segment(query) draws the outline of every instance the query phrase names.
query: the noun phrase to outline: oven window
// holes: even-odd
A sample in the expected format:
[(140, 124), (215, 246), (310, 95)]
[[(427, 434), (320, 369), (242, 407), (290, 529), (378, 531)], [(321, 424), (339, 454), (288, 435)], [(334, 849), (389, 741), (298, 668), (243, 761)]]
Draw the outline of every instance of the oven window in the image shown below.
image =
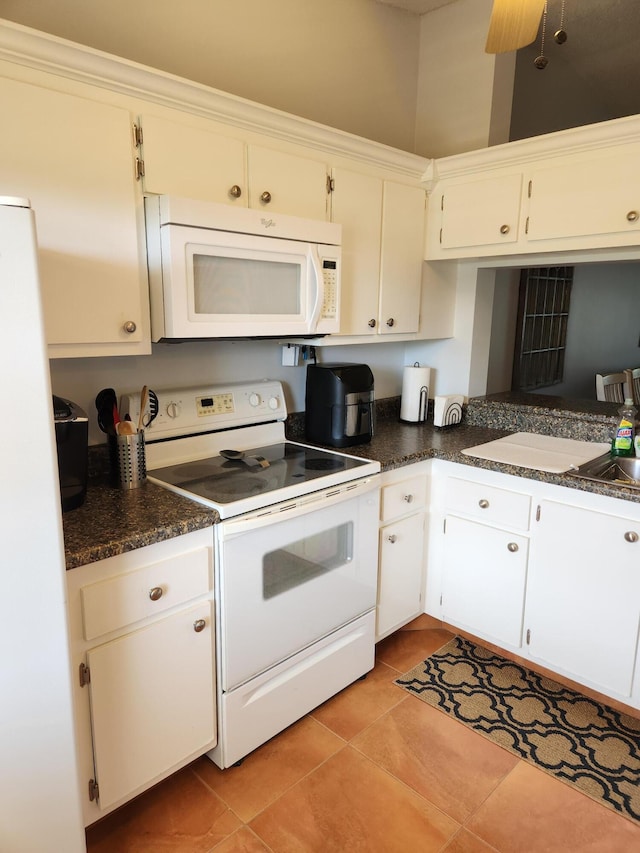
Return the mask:
[(301, 267), (299, 263), (199, 254), (193, 254), (194, 298), (196, 314), (219, 314), (267, 315), (271, 314), (298, 315), (300, 311), (300, 283)]
[(287, 546), (265, 554), (263, 558), (263, 599), (267, 600), (290, 590), (344, 565), (353, 559), (353, 522), (349, 522), (314, 535), (299, 540)]

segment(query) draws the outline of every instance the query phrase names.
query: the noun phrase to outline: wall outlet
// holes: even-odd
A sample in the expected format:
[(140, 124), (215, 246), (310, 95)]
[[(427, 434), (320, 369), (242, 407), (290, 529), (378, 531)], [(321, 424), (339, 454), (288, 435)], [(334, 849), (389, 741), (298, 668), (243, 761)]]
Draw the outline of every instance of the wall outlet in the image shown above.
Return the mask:
[(298, 366), (300, 362), (300, 346), (293, 344), (284, 344), (282, 347), (282, 366)]

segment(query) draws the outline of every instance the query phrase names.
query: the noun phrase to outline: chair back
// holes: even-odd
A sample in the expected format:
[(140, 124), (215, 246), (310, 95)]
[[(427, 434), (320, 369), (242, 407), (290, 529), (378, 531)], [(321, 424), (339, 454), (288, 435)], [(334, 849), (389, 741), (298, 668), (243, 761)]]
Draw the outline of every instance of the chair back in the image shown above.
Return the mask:
[(597, 400), (623, 403), (625, 399), (625, 384), (627, 380), (625, 372), (608, 374), (596, 374), (595, 379)]
[(636, 405), (640, 405), (640, 367), (633, 369), (627, 369), (624, 371), (626, 380), (625, 395), (633, 399)]

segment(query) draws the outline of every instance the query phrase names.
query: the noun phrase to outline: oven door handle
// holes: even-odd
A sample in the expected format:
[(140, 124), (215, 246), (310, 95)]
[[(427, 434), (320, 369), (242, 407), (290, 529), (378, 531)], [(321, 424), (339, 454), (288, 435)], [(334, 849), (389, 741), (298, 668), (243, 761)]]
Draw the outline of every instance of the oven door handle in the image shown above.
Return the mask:
[(370, 492), (370, 500), (379, 505), (380, 478), (378, 474), (364, 480), (336, 487), (319, 494), (315, 493), (288, 501), (264, 511), (256, 511), (237, 518), (223, 521), (217, 527), (219, 541), (227, 540), (237, 535), (303, 516), (315, 511), (366, 495)]

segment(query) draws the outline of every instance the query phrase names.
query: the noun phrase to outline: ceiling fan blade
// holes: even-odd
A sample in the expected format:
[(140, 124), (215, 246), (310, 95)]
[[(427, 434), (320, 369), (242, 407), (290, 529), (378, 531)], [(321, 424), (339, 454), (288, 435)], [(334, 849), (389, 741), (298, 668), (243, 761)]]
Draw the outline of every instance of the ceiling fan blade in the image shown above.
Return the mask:
[(494, 54), (516, 50), (529, 44), (535, 40), (546, 0), (493, 0), (493, 4), (485, 50), (486, 53)]

